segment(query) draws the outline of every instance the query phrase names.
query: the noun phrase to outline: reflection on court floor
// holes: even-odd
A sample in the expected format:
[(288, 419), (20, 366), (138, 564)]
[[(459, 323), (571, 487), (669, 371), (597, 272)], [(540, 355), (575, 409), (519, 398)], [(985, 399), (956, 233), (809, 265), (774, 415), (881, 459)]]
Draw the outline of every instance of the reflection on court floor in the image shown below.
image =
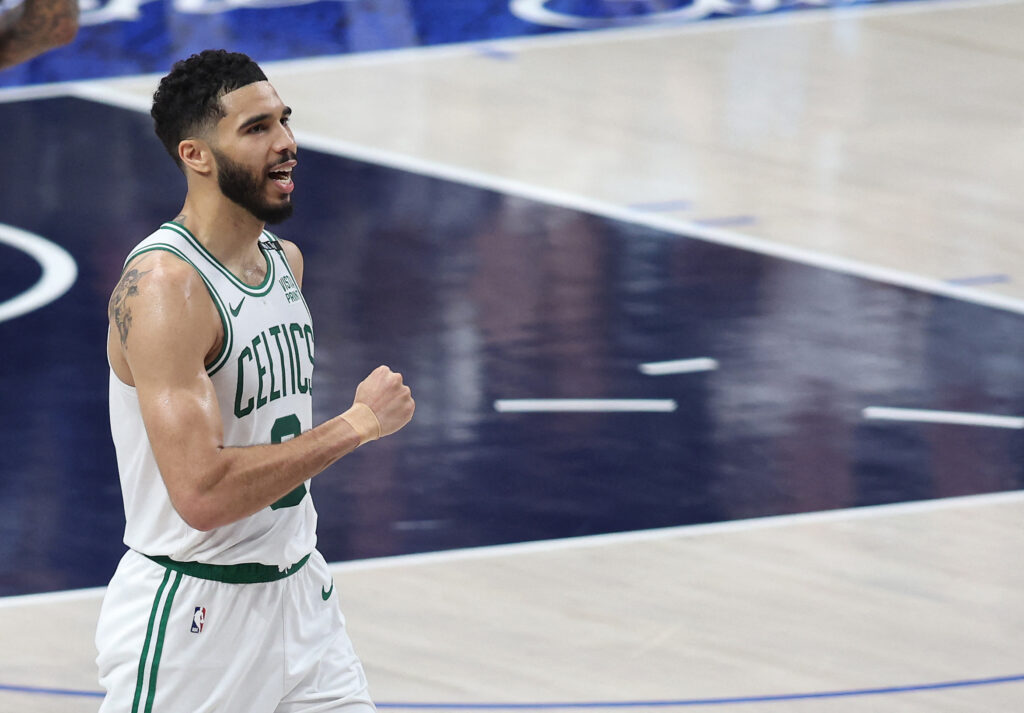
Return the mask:
[[(1022, 486), (1019, 434), (1012, 428), (939, 429), (933, 424), (865, 418), (865, 409), (884, 407), (1006, 415), (1022, 411), (1021, 367), (1011, 355), (1024, 352), (1024, 319), (1019, 315), (483, 189), (300, 148), (295, 217), (277, 231), (301, 245), (307, 258), (306, 293), (317, 331), (316, 420), (346, 408), (357, 380), (380, 362), (400, 370), (417, 394), (417, 418), (401, 436), (353, 454), (314, 481), (312, 490), (321, 514), (320, 547), (330, 561), (689, 524), (1017, 489)], [(106, 416), (105, 303), (127, 249), (178, 209), (185, 187), (140, 114), (74, 98), (0, 103), (0, 121), (26, 139), (8, 148), (4, 192), (20, 199), (5, 206), (4, 222), (59, 244), (71, 253), (80, 272), (70, 292), (47, 306), (1, 324), (0, 417), (0, 595), (103, 585), (120, 555), (123, 518)], [(24, 292), (41, 271), (33, 259), (0, 242), (0, 301)]]

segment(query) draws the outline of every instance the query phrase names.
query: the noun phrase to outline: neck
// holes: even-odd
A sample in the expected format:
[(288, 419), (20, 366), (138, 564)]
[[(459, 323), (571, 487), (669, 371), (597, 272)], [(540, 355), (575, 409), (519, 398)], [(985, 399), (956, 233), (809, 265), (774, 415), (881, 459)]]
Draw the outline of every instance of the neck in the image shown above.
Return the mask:
[(180, 212), (174, 221), (188, 229), (205, 247), (227, 267), (240, 269), (260, 255), (258, 241), (265, 224), (239, 205), (219, 195), (206, 200), (190, 191)]

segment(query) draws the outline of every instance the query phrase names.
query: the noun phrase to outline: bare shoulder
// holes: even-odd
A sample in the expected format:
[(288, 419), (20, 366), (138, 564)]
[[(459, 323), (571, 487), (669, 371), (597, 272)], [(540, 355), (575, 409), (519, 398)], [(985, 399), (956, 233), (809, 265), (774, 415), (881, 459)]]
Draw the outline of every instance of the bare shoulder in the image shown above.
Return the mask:
[(172, 331), (185, 326), (200, 333), (206, 332), (205, 325), (215, 326), (219, 324), (214, 305), (201, 277), (193, 267), (169, 252), (156, 250), (148, 252), (136, 257), (127, 264), (111, 295), (108, 305), (108, 315), (112, 329), (116, 328), (122, 348), (127, 348), (131, 333), (140, 327), (139, 317), (144, 317), (148, 333), (153, 329)]
[(155, 298), (175, 300), (177, 298), (186, 299), (196, 284), (202, 285), (202, 280), (195, 269), (169, 252), (156, 250), (148, 252), (136, 257), (126, 264), (119, 280), (112, 293), (108, 306), (108, 314), (113, 318), (119, 309), (140, 298), (144, 301), (149, 301)]
[(304, 269), (304, 260), (301, 251), (295, 243), (287, 240), (279, 239), (278, 241), (281, 245), (293, 273), (301, 288)]

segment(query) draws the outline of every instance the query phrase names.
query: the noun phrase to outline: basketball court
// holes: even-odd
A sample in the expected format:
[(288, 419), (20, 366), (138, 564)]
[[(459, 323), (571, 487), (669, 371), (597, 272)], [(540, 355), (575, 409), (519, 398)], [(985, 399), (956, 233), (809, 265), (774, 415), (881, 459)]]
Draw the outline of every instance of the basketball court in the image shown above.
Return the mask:
[(92, 639), (102, 590), (122, 554), (123, 516), (107, 416), (106, 302), (128, 250), (180, 207), (185, 184), (153, 135), (147, 110), (155, 84), (176, 57), (213, 45), (251, 52), (291, 108), (299, 147), (294, 218), (276, 228), (306, 254), (305, 295), (317, 327), (316, 421), (345, 410), (358, 379), (381, 362), (403, 373), (417, 400), (417, 417), (401, 434), (355, 453), (312, 481), (321, 543), (379, 708), (402, 710), (703, 709), (733, 712), (1016, 711), (1024, 691), (1024, 576), (1017, 571), (1024, 513), (1024, 274), (1018, 231), (1024, 220), (1024, 55), (1018, 46), (1024, 3), (927, 0), (832, 7), (598, 2), (415, 3), (312, 2), (287, 7), (161, 1), (85, 6), (78, 43), (0, 77), (0, 121), (7, 129), (0, 231), (0, 535), (0, 710), (89, 712), (99, 707)]

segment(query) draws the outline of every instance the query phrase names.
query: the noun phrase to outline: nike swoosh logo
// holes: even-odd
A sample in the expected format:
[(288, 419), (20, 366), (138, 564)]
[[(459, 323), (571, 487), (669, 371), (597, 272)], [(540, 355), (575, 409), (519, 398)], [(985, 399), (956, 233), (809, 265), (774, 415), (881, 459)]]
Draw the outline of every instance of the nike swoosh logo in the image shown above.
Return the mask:
[(241, 301), (238, 303), (237, 307), (233, 307), (229, 306), (230, 311), (233, 317), (237, 317), (239, 314), (245, 299), (244, 296)]
[(333, 592), (334, 588), (334, 583), (332, 580), (330, 591), (322, 587), (321, 595), (323, 600), (326, 601), (330, 598)]

